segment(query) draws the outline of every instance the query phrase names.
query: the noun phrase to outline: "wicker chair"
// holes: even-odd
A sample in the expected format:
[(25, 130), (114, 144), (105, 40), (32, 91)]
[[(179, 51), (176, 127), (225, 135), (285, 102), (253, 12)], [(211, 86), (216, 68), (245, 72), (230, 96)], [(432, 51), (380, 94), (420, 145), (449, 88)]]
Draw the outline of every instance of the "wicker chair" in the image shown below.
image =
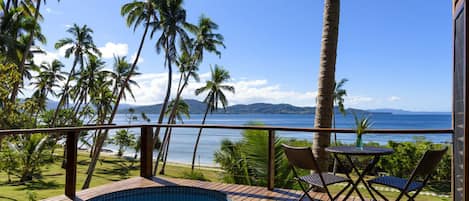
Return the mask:
[[(412, 173), (410, 177), (407, 179), (391, 176), (384, 176), (375, 178), (367, 181), (371, 189), (375, 192), (382, 198), (387, 201), (388, 199), (378, 191), (371, 185), (378, 184), (397, 189), (401, 192), (397, 198), (396, 201), (401, 199), (404, 195), (412, 201), (420, 192), (427, 183), (430, 178), (431, 174), (437, 166), (447, 151), (447, 146), (443, 149), (439, 150), (427, 150), (424, 154), (419, 163)], [(416, 181), (419, 177), (424, 179), (420, 181)], [(408, 193), (415, 191), (415, 192), (412, 196)]]
[[(283, 144), (282, 145), (285, 153), (291, 166), (295, 177), (304, 193), (298, 200), (302, 200), (306, 195), (310, 200), (314, 200), (308, 193), (315, 187), (324, 188), (327, 194), (332, 201), (336, 199), (351, 185), (351, 180), (347, 178), (336, 176), (332, 174), (326, 173), (322, 173), (320, 170), (317, 162), (310, 147), (293, 147)], [(341, 183), (341, 182), (345, 182), (349, 183), (334, 197), (332, 195), (329, 190), (327, 186), (337, 183)], [(316, 173), (304, 176), (298, 176), (296, 168), (310, 170), (314, 170)], [(307, 188), (303, 187), (304, 182), (312, 187)]]

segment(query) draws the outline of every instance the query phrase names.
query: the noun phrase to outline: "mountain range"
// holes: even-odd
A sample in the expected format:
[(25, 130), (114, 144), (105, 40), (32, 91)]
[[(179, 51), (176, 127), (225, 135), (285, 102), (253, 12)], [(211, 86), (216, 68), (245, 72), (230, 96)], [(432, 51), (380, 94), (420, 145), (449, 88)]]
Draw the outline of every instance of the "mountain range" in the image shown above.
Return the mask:
[[(314, 114), (315, 110), (315, 107), (303, 107), (295, 106), (288, 104), (281, 104), (259, 103), (255, 103), (251, 104), (238, 104), (226, 107), (226, 110), (220, 109), (213, 113), (226, 114)], [(191, 114), (203, 114), (206, 109), (206, 104), (200, 101), (191, 99), (184, 100), (189, 105)], [(153, 104), (155, 105), (137, 106), (132, 107), (135, 111), (135, 113), (139, 113), (144, 112), (148, 114), (157, 113), (161, 110), (162, 104)], [(368, 112), (364, 110), (352, 109), (347, 109), (347, 112)], [(128, 113), (128, 110), (130, 107), (119, 109), (118, 113)], [(335, 107), (336, 112), (338, 113), (338, 109)]]
[[(251, 104), (238, 104), (226, 107), (226, 110), (220, 109), (213, 113), (224, 114), (314, 114), (316, 108), (309, 106), (303, 107), (286, 104), (255, 103)], [(376, 109), (364, 110), (351, 108), (347, 108), (347, 113), (355, 112), (360, 113), (365, 112), (369, 113), (390, 114), (400, 115), (413, 114), (426, 114), (431, 115), (446, 114), (444, 115), (451, 114), (451, 112), (422, 112), (410, 111), (399, 109)], [(119, 107), (118, 113), (129, 113), (129, 108), (133, 108), (137, 114), (143, 112), (149, 114), (159, 113), (162, 104), (145, 105), (120, 104)], [(203, 114), (206, 108), (206, 104), (200, 101), (192, 99), (188, 99), (184, 101), (190, 106), (190, 114)], [(51, 110), (56, 108), (58, 101), (48, 100), (47, 109)], [(334, 108), (336, 114), (339, 114), (338, 108)]]

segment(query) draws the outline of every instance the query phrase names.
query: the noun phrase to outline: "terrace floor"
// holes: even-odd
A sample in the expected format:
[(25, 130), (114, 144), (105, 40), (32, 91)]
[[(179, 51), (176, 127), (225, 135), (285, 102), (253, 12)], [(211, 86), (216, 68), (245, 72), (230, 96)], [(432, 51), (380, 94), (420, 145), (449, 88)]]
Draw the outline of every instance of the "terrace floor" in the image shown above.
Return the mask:
[[(286, 189), (279, 189), (277, 188), (272, 191), (267, 190), (265, 187), (260, 187), (243, 185), (229, 184), (182, 179), (169, 178), (155, 177), (151, 180), (140, 177), (136, 177), (125, 180), (77, 192), (77, 199), (74, 200), (82, 201), (104, 194), (121, 190), (146, 187), (161, 186), (173, 186), (178, 185), (196, 187), (220, 191), (225, 193), (234, 201), (249, 201), (272, 200), (292, 201), (297, 200), (301, 195), (301, 191)], [(313, 192), (310, 195), (317, 200), (329, 200), (326, 194)], [(70, 199), (63, 195), (46, 199), (44, 201), (70, 201)], [(350, 201), (359, 200), (359, 198), (349, 198)]]

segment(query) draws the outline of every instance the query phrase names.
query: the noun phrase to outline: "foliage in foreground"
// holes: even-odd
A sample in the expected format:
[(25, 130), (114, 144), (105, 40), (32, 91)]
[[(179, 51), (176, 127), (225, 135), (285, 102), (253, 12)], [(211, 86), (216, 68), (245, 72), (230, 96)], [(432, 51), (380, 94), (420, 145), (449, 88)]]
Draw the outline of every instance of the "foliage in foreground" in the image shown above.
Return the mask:
[[(267, 149), (268, 135), (263, 131), (244, 130), (243, 137), (240, 141), (236, 142), (226, 139), (222, 141), (220, 150), (215, 152), (215, 160), (225, 171), (223, 178), (224, 181), (230, 183), (266, 186), (267, 176), (267, 168), (268, 156)], [(371, 176), (375, 176), (379, 172), (385, 172), (390, 175), (406, 178), (410, 176), (426, 149), (439, 149), (447, 145), (438, 144), (434, 144), (424, 139), (413, 142), (405, 142), (399, 143), (391, 141), (386, 145), (381, 147), (389, 147), (394, 149), (395, 153), (381, 158)], [(275, 140), (275, 148), (276, 152), (275, 161), (275, 186), (280, 187), (289, 188), (295, 185), (292, 174), (287, 161), (280, 146), (283, 143), (289, 144), (293, 146), (311, 146), (311, 143), (305, 140), (295, 140), (277, 137)], [(449, 151), (439, 164), (430, 181), (429, 186), (434, 188), (433, 191), (445, 193), (450, 192), (451, 166), (451, 156)], [(358, 167), (364, 168), (370, 160), (366, 157), (357, 157), (354, 160)], [(328, 162), (328, 168), (331, 172), (333, 168), (333, 159), (331, 156)], [(344, 173), (352, 168), (348, 166), (338, 170), (338, 173)], [(366, 146), (381, 146), (376, 143), (367, 143)], [(307, 174), (309, 171), (303, 171), (299, 174)], [(340, 160), (345, 162), (345, 157)], [(337, 145), (345, 145), (341, 143)]]

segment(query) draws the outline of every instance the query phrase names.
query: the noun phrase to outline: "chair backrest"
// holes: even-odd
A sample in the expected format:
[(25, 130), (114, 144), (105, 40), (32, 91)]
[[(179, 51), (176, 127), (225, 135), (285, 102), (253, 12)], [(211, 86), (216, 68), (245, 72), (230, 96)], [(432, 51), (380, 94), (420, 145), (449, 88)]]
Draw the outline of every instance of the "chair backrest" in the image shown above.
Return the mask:
[(424, 154), (416, 168), (414, 170), (412, 174), (411, 179), (413, 179), (418, 176), (426, 177), (430, 175), (432, 171), (434, 171), (438, 164), (440, 162), (444, 155), (447, 151), (448, 147), (443, 148), (445, 149), (437, 150), (427, 150)]
[(318, 171), (318, 167), (314, 156), (311, 148), (309, 147), (293, 147), (282, 143), (282, 147), (286, 155), (288, 160), (291, 165), (297, 168)]

